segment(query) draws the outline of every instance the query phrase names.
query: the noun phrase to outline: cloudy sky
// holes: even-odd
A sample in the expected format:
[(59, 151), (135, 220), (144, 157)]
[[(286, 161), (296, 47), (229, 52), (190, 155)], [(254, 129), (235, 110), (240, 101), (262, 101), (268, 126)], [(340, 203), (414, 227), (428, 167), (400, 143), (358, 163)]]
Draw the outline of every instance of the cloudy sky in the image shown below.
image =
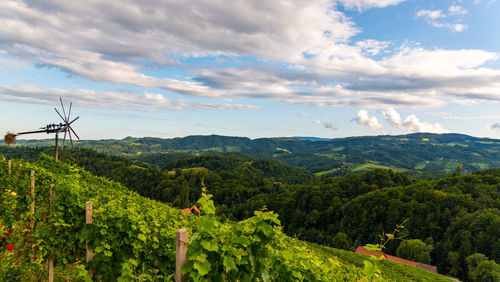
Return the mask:
[(59, 98), (73, 103), (72, 115), (80, 116), (74, 127), (83, 139), (141, 136), (173, 137), (200, 134), (215, 134), (252, 137), (297, 136), (337, 137), (420, 132), (453, 132), (500, 139), (500, 1), (488, 0), (279, 0), (199, 0), (186, 1), (150, 0), (133, 1), (103, 0), (80, 1), (72, 0), (1, 0), (0, 8), (0, 132), (31, 130), (60, 120), (54, 110)]

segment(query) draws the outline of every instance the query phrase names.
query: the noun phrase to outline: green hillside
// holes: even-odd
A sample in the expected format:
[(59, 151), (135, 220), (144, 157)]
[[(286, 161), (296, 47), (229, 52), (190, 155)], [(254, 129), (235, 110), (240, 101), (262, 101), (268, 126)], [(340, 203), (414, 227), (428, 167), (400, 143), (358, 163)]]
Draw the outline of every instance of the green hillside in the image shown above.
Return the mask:
[[(96, 280), (147, 281), (162, 281), (171, 279), (175, 268), (175, 230), (186, 227), (191, 235), (188, 254), (189, 264), (185, 267), (190, 273), (190, 279), (274, 281), (305, 280), (309, 281), (362, 280), (376, 278), (377, 268), (388, 281), (439, 281), (445, 279), (432, 273), (352, 254), (340, 255), (337, 250), (317, 247), (289, 238), (282, 233), (277, 215), (271, 212), (256, 212), (255, 216), (239, 222), (221, 221), (214, 215), (214, 204), (208, 195), (204, 194), (197, 203), (202, 210), (203, 216), (186, 215), (168, 205), (144, 198), (116, 183), (94, 176), (80, 168), (43, 156), (33, 164), (15, 160), (11, 177), (7, 173), (7, 161), (0, 161), (0, 186), (1, 190), (0, 235), (0, 280), (47, 280), (46, 259), (54, 258), (56, 280), (84, 280), (87, 274), (86, 269), (92, 268)], [(33, 198), (28, 194), (31, 170), (35, 170), (36, 190), (34, 221), (30, 225), (30, 208)], [(86, 201), (92, 201), (94, 223), (90, 227), (85, 224), (85, 205)], [(92, 263), (84, 264), (86, 239), (90, 248), (95, 249)], [(54, 211), (49, 206), (49, 184), (55, 184), (56, 197)], [(368, 260), (376, 268), (362, 268), (358, 263), (362, 260)], [(21, 162), (23, 166), (20, 171), (16, 165)]]
[[(188, 156), (239, 152), (260, 158), (270, 158), (282, 161), (290, 165), (308, 170), (315, 173), (331, 171), (330, 175), (345, 175), (353, 172), (365, 170), (367, 164), (373, 163), (417, 175), (431, 175), (437, 172), (448, 173), (454, 170), (459, 163), (467, 173), (481, 169), (496, 168), (500, 167), (500, 140), (484, 138), (479, 138), (458, 134), (441, 134), (417, 133), (398, 136), (369, 136), (332, 139), (328, 141), (304, 138), (267, 138), (251, 139), (242, 137), (212, 136), (190, 136), (182, 138), (165, 139), (155, 138), (135, 138), (129, 137), (122, 140), (89, 140), (76, 142), (77, 147), (91, 148), (107, 154), (124, 156), (161, 166)], [(18, 143), (29, 146), (44, 146), (53, 145), (52, 140), (38, 140), (22, 141)]]
[[(179, 208), (191, 207), (202, 195), (202, 186), (206, 184), (213, 196), (217, 215), (234, 221), (248, 219), (254, 215), (253, 211), (265, 208), (278, 213), (283, 232), (289, 236), (322, 245), (352, 250), (353, 246), (379, 242), (378, 235), (391, 230), (405, 218), (410, 219), (405, 226), (405, 235), (410, 239), (417, 239), (426, 245), (429, 261), (441, 271), (467, 280), (471, 266), (467, 263), (468, 256), (481, 255), (492, 261), (500, 262), (500, 234), (494, 226), (500, 217), (500, 180), (498, 168), (463, 175), (457, 170), (445, 177), (432, 181), (414, 179), (392, 169), (380, 170), (376, 164), (365, 172), (339, 177), (315, 177), (310, 173), (300, 169), (291, 167), (274, 160), (259, 159), (238, 153), (189, 157), (170, 163), (162, 169), (149, 164), (117, 156), (109, 156), (86, 149), (61, 151), (61, 160), (76, 164), (96, 174), (121, 183), (143, 196), (158, 200)], [(39, 152), (45, 150), (50, 154), (51, 148), (3, 147), (9, 158), (16, 156), (35, 159)], [(387, 243), (386, 253), (395, 255), (401, 241)]]

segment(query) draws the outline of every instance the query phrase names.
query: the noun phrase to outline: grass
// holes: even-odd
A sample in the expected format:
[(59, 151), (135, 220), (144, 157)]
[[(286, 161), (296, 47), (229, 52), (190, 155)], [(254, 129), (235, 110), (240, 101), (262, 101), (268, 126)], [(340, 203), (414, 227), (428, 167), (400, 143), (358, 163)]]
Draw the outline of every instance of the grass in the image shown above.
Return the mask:
[(366, 170), (381, 169), (388, 169), (392, 170), (396, 172), (404, 172), (408, 170), (404, 168), (395, 168), (387, 166), (376, 164), (371, 163), (367, 163), (357, 166), (354, 170), (353, 168), (353, 172), (357, 172)]
[(312, 252), (321, 257), (327, 258), (333, 256), (337, 257), (342, 263), (353, 265), (353, 267), (364, 268), (364, 261), (368, 260), (377, 266), (381, 271), (384, 278), (390, 281), (450, 281), (450, 279), (426, 270), (402, 264), (389, 261), (385, 259), (377, 259), (373, 257), (348, 251), (331, 248), (310, 243), (305, 243)]
[(291, 154), (291, 153), (288, 149), (282, 148), (276, 148), (276, 150), (285, 152)]
[(201, 150), (203, 152), (212, 152), (223, 153), (223, 148), (221, 147), (214, 147), (210, 148), (206, 148)]
[(456, 146), (465, 147), (469, 147), (469, 145), (465, 144), (463, 144), (455, 142), (450, 142), (452, 143), (446, 143), (447, 146), (451, 146), (452, 147)]
[(488, 164), (484, 163), (471, 163), (468, 165), (471, 165), (480, 169), (488, 169), (490, 166)]
[(238, 148), (234, 146), (225, 146), (225, 151), (228, 152), (238, 152)]
[(337, 169), (335, 168), (334, 169), (318, 172), (315, 173), (315, 175), (320, 176), (330, 173), (332, 173), (336, 171)]
[(424, 162), (426, 161), (418, 163), (415, 167), (415, 169), (421, 170), (425, 168), (427, 166), (428, 162)]
[(500, 143), (499, 142), (491, 141), (476, 141), (477, 143), (490, 145), (494, 145), (499, 144), (500, 146)]

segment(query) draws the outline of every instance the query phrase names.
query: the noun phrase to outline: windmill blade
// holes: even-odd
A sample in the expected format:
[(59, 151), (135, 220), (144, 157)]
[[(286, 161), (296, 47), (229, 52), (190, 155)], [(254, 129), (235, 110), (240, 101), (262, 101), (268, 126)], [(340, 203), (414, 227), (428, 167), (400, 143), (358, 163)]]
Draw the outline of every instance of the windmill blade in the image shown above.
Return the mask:
[(72, 106), (72, 102), (70, 102), (70, 106), (67, 118), (68, 122), (69, 121), (71, 113)]
[(71, 133), (72, 132), (68, 130), (70, 142), (71, 144), (71, 149), (75, 148), (74, 147), (72, 138)]
[(73, 133), (78, 139), (81, 139), (79, 137), (71, 127), (68, 128), (72, 131), (70, 132), (74, 132)]
[(63, 119), (63, 117), (56, 108), (54, 108), (57, 113), (61, 118), (61, 120), (62, 118), (65, 123), (66, 121), (64, 117)]
[(68, 121), (66, 117), (66, 114), (64, 106), (62, 100), (61, 96), (60, 98), (60, 102), (63, 110), (64, 116), (66, 118), (62, 119), (67, 123)]
[(72, 124), (72, 123), (78, 119), (79, 119), (79, 116), (67, 124), (68, 126)]

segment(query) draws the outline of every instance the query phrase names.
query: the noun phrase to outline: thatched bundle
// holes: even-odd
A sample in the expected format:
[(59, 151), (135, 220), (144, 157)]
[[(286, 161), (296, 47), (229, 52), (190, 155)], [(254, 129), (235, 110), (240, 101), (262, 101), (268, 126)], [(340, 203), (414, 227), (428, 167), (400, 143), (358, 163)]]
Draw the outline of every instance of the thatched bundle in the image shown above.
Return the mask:
[(9, 132), (4, 136), (4, 140), (5, 144), (9, 144), (8, 145), (16, 142), (16, 137), (17, 135), (13, 133)]

